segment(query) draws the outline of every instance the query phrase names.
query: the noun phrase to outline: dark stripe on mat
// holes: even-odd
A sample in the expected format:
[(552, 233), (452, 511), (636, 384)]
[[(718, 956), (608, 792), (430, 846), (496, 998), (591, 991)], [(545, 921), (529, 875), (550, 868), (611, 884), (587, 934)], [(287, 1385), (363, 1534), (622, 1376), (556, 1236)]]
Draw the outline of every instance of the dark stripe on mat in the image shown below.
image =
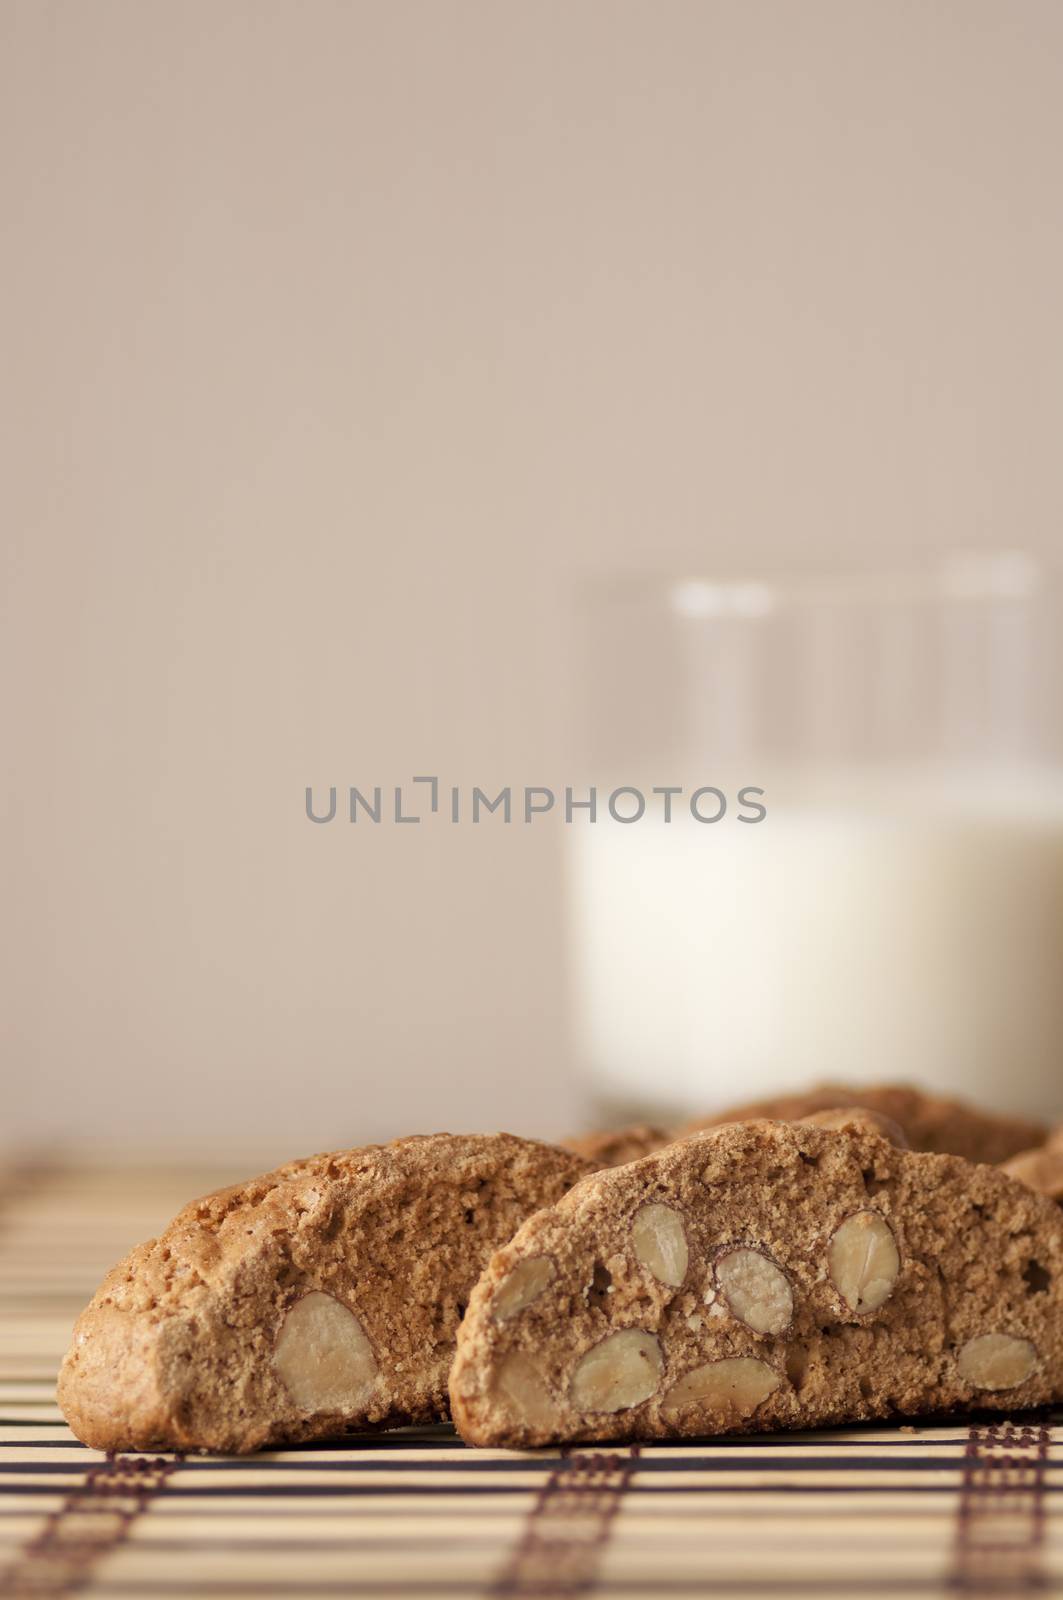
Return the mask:
[[(527, 1495), (531, 1486), (508, 1483), (429, 1484), (364, 1484), (353, 1480), (348, 1484), (266, 1484), (251, 1486), (182, 1486), (172, 1489), (167, 1500), (182, 1501), (239, 1499), (266, 1500), (274, 1499), (383, 1498), (416, 1499), (447, 1498), (468, 1499)], [(656, 1497), (716, 1497), (785, 1495), (793, 1498), (842, 1496), (859, 1497), (916, 1494), (921, 1498), (956, 1496), (956, 1485), (925, 1482), (884, 1484), (857, 1481), (847, 1484), (823, 1484), (811, 1481), (800, 1482), (780, 1476), (778, 1481), (731, 1484), (637, 1484), (626, 1491), (633, 1497), (650, 1500)], [(4, 1483), (2, 1492), (5, 1497), (50, 1497), (62, 1492), (43, 1481), (35, 1483)], [(1063, 1484), (1044, 1486), (1044, 1496), (1063, 1496)]]
[[(402, 1474), (413, 1471), (457, 1474), (526, 1473), (562, 1467), (562, 1458), (498, 1459), (431, 1459), (408, 1454), (403, 1458), (294, 1460), (266, 1458), (203, 1457), (184, 1463), (183, 1478), (199, 1473)], [(742, 1474), (761, 1474), (784, 1471), (796, 1475), (832, 1472), (955, 1472), (967, 1468), (967, 1455), (889, 1456), (837, 1456), (828, 1454), (791, 1458), (781, 1454), (763, 1460), (727, 1456), (720, 1452), (708, 1452), (698, 1457), (640, 1457), (639, 1474), (712, 1472)], [(72, 1475), (79, 1471), (79, 1463), (50, 1461), (28, 1463), (0, 1459), (0, 1479), (11, 1474)], [(64, 1441), (53, 1447), (71, 1449)], [(48, 1449), (54, 1446), (46, 1443), (35, 1448)]]
[(68, 1493), (60, 1507), (46, 1518), (44, 1525), (0, 1577), (0, 1590), (5, 1596), (49, 1600), (74, 1593), (90, 1580), (98, 1563), (126, 1541), (133, 1523), (146, 1509), (178, 1465), (181, 1458), (112, 1457), (89, 1468), (80, 1484)]
[[(299, 1579), (297, 1584), (283, 1580), (224, 1578), (208, 1583), (211, 1600), (326, 1600), (385, 1600), (468, 1600), (471, 1593), (469, 1579), (362, 1578), (354, 1577), (322, 1581)], [(871, 1582), (865, 1574), (856, 1578), (851, 1573), (841, 1579), (787, 1579), (782, 1589), (778, 1579), (728, 1578), (726, 1587), (707, 1588), (707, 1578), (671, 1580), (654, 1592), (656, 1600), (705, 1600), (705, 1595), (714, 1593), (722, 1600), (754, 1600), (819, 1600), (828, 1595), (834, 1600), (852, 1600), (870, 1588), (876, 1600), (887, 1595), (925, 1600), (930, 1590), (926, 1576), (900, 1577)], [(148, 1589), (143, 1580), (107, 1577), (106, 1596), (128, 1596), (130, 1600), (203, 1600), (204, 1579), (152, 1579)], [(631, 1596), (635, 1600), (646, 1600), (648, 1589), (645, 1581), (610, 1577), (607, 1592), (611, 1600)], [(588, 1591), (553, 1586), (509, 1592), (545, 1600), (588, 1593)]]
[(1044, 1590), (1045, 1583), (1041, 1560), (1045, 1531), (1046, 1467), (1050, 1432), (1044, 1423), (1015, 1428), (1010, 1421), (997, 1425), (970, 1428), (958, 1514), (954, 1559), (949, 1587), (962, 1593), (1018, 1597)]
[(627, 1454), (576, 1453), (548, 1476), (528, 1517), (520, 1539), (489, 1592), (494, 1597), (538, 1596), (561, 1597), (584, 1595), (592, 1591), (620, 1502), (638, 1465), (639, 1447), (633, 1446)]

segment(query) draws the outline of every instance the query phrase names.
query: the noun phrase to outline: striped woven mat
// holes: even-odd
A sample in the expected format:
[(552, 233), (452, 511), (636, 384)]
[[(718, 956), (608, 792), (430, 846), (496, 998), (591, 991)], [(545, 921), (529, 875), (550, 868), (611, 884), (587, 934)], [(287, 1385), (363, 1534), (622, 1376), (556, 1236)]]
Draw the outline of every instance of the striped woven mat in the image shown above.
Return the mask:
[(74, 1441), (54, 1403), (54, 1376), (72, 1321), (103, 1273), (132, 1243), (157, 1231), (184, 1200), (225, 1182), (226, 1173), (158, 1168), (153, 1170), (41, 1168), (6, 1175), (0, 1195), (0, 1593), (12, 1596), (391, 1596), (749, 1596), (937, 1596), (959, 1592), (1013, 1597), (1063, 1592), (1063, 1412), (676, 1444), (523, 1453), (466, 1449), (448, 1427), (405, 1431), (242, 1458), (99, 1454)]

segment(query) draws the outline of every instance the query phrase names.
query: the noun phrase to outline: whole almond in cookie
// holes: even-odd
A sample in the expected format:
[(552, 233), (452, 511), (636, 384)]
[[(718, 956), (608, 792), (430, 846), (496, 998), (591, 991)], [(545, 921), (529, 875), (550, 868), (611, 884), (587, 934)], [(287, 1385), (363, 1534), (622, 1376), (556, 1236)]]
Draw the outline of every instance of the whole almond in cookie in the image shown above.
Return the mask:
[[(163, 1447), (237, 1452), (372, 1427), (445, 1418), (447, 1376), (468, 1295), (491, 1255), (533, 1211), (556, 1202), (589, 1168), (568, 1151), (505, 1135), (457, 1136), (442, 1134), (303, 1160), (185, 1207), (158, 1240), (148, 1241), (112, 1270), (80, 1319), (60, 1376), (59, 1401), (70, 1427), (83, 1442), (104, 1450)], [(515, 1316), (548, 1286), (552, 1264), (528, 1267), (510, 1302)]]
[(1038, 1192), (1063, 1204), (1063, 1141), (1057, 1133), (1042, 1146), (1016, 1155), (1003, 1164), (1003, 1170)]
[(693, 1136), (626, 1166), (599, 1171), (528, 1221), (494, 1258), (473, 1292), (459, 1335), (450, 1386), (453, 1419), (471, 1444), (532, 1447), (560, 1442), (637, 1439), (793, 1428), (969, 1407), (1018, 1410), (1063, 1398), (1063, 1210), (996, 1168), (898, 1147), (856, 1118), (839, 1130), (806, 1123), (748, 1122)]

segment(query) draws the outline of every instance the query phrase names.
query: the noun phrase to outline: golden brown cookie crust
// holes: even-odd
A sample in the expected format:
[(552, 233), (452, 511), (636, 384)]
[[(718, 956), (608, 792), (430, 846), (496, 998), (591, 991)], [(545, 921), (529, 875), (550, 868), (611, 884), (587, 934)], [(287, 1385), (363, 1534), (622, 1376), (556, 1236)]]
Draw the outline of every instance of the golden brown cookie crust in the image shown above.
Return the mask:
[(473, 1293), (459, 1336), (450, 1389), (454, 1420), (470, 1443), (529, 1447), (564, 1441), (619, 1440), (798, 1427), (967, 1407), (1021, 1409), (1063, 1397), (1063, 1211), (997, 1169), (950, 1156), (904, 1151), (876, 1135), (762, 1121), (731, 1125), (681, 1141), (630, 1165), (600, 1171), (528, 1221), (494, 1259)]
[[(393, 1423), (434, 1420), (447, 1415), (446, 1384), (456, 1331), (472, 1288), (488, 1258), (531, 1212), (554, 1202), (590, 1168), (573, 1153), (508, 1135), (458, 1136), (440, 1134), (308, 1158), (188, 1204), (158, 1239), (146, 1242), (112, 1270), (79, 1320), (60, 1375), (58, 1400), (72, 1429), (87, 1444), (106, 1450), (154, 1447), (240, 1451)], [(299, 1376), (300, 1345), (335, 1337), (341, 1341), (339, 1369), (325, 1355), (312, 1370), (319, 1388), (331, 1372), (350, 1375), (357, 1403), (308, 1404)], [(303, 1335), (302, 1324), (317, 1308), (325, 1318)], [(284, 1361), (277, 1354), (287, 1324)]]

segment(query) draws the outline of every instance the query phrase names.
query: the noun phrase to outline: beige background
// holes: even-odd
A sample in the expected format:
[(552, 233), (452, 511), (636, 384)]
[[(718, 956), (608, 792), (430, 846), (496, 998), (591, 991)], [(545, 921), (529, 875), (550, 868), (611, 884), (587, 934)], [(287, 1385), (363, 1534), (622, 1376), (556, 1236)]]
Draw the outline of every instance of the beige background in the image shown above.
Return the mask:
[(1063, 9), (1055, 0), (814, 0), (327, 3), (323, 0), (0, 0), (0, 154), (3, 194), (3, 603), (5, 1139), (23, 1147), (55, 1139), (252, 1145), (274, 1155), (420, 1126), (562, 1128), (581, 1111), (568, 1022), (560, 831), (312, 829), (302, 818), (303, 784), (383, 783), (434, 770), (460, 782), (561, 782), (581, 743), (572, 715), (573, 585), (615, 571), (906, 560), (940, 548), (1021, 544), (1051, 554), (1061, 521)]

